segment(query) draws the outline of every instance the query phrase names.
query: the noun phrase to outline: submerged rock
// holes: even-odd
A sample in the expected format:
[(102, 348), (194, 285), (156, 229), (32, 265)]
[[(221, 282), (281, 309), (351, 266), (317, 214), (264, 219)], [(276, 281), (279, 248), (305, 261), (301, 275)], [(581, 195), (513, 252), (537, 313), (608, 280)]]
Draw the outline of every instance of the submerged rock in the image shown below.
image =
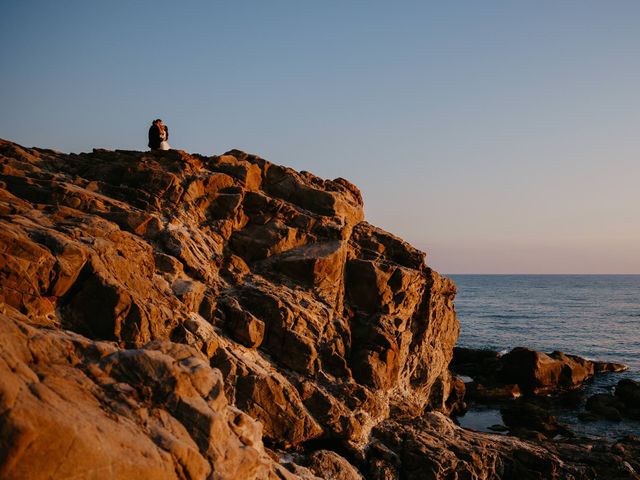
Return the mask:
[(621, 379), (616, 386), (614, 395), (601, 393), (590, 396), (587, 401), (585, 407), (587, 411), (581, 414), (581, 418), (585, 421), (591, 421), (603, 418), (615, 421), (620, 421), (626, 418), (640, 420), (640, 382), (629, 379)]

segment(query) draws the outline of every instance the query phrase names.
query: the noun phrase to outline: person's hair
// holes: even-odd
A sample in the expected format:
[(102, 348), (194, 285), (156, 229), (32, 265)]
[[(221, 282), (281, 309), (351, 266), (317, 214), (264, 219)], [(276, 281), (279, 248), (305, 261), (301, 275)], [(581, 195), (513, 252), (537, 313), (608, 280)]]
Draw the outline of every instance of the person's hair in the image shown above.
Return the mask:
[(162, 120), (158, 118), (159, 119), (155, 119), (153, 122), (153, 124), (162, 123)]

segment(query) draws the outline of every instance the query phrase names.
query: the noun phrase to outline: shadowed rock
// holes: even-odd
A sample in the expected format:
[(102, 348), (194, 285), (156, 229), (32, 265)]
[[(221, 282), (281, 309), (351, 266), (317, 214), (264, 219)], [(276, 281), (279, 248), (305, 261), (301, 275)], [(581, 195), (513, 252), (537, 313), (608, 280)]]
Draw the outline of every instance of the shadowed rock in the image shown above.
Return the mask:
[(629, 379), (621, 379), (616, 386), (614, 395), (606, 394), (602, 393), (593, 395), (587, 399), (585, 408), (588, 411), (581, 414), (581, 418), (586, 421), (596, 420), (602, 418), (615, 421), (620, 421), (626, 418), (640, 420), (640, 382)]

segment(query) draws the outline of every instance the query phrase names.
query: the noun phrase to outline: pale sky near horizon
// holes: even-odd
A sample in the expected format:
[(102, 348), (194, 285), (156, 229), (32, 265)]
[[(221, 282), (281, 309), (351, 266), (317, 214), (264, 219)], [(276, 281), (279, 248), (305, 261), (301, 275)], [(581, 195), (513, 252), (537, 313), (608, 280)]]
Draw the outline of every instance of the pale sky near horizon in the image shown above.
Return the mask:
[(115, 1), (109, 2), (4, 0), (0, 20), (0, 137), (23, 144), (76, 152), (94, 148), (146, 149), (146, 129), (153, 118), (162, 117), (170, 128), (172, 147), (210, 155), (238, 147), (272, 161), (328, 178), (345, 177), (362, 189), (367, 220), (427, 251), (429, 264), (444, 273), (640, 273), (640, 2), (634, 0), (598, 1), (330, 1), (316, 2), (286, 1)]

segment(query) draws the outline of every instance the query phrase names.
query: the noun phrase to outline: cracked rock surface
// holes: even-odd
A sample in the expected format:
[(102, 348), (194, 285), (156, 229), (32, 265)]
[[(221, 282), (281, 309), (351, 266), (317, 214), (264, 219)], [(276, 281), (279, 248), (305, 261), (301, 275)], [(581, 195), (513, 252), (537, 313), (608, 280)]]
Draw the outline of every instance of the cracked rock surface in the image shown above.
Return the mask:
[(0, 477), (9, 479), (80, 478), (288, 479), (435, 478), (595, 478), (594, 468), (564, 457), (562, 451), (507, 438), (461, 430), (447, 417), (462, 395), (448, 368), (459, 329), (454, 307), (455, 285), (428, 267), (423, 253), (393, 235), (366, 223), (359, 189), (344, 179), (324, 180), (236, 150), (211, 158), (178, 151), (146, 152), (96, 150), (86, 154), (67, 154), (0, 141)]

